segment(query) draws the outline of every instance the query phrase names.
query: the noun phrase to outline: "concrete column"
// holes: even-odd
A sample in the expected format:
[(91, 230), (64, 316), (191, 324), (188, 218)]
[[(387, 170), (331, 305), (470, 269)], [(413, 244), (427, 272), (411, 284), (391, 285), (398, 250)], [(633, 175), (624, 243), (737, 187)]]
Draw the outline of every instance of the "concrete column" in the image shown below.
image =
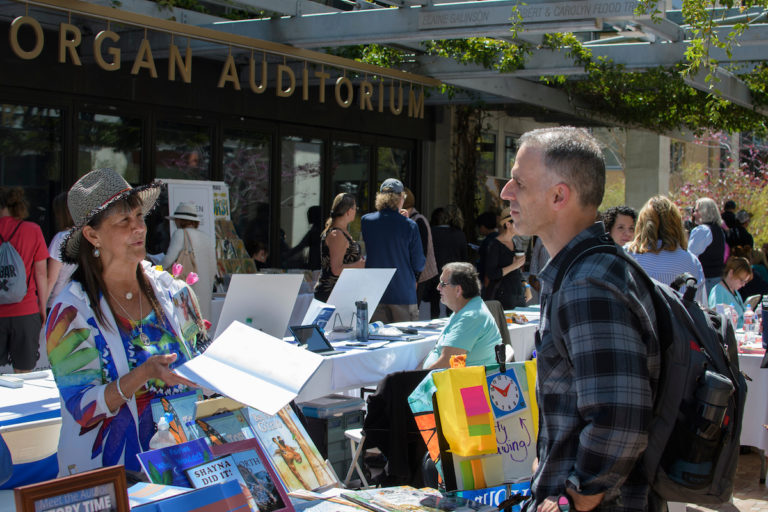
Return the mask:
[(670, 160), (670, 141), (668, 137), (645, 131), (633, 130), (628, 130), (627, 137), (625, 171), (625, 194), (626, 204), (636, 209), (640, 209), (651, 196), (658, 194), (667, 194), (669, 190)]
[(421, 211), (428, 219), (434, 208), (448, 204), (452, 202), (452, 185), (451, 169), (452, 147), (452, 130), (453, 124), (452, 107), (444, 106), (436, 116), (435, 131), (435, 141), (424, 143), (422, 186), (423, 186)]

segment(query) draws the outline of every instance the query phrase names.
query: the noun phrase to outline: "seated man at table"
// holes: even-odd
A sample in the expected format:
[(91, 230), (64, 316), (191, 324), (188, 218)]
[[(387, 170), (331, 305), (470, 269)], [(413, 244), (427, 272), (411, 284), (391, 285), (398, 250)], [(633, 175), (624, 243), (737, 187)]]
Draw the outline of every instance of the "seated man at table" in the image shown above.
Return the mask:
[(450, 317), (435, 346), (425, 359), (423, 365), (424, 369), (448, 368), (451, 355), (466, 354), (466, 366), (495, 364), (495, 345), (502, 343), (501, 335), (493, 317), (480, 296), (480, 285), (477, 272), (473, 264), (462, 262), (444, 264), (437, 289), (442, 302), (454, 312)]

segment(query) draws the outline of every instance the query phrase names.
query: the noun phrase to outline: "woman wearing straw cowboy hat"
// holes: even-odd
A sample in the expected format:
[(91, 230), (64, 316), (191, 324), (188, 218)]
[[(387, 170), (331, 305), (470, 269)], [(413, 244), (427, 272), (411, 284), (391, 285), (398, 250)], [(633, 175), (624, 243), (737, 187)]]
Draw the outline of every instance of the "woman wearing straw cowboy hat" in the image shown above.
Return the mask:
[(159, 183), (133, 188), (112, 169), (96, 169), (83, 176), (68, 192), (68, 203), (75, 225), (63, 243), (61, 256), (65, 262), (78, 264), (71, 281), (55, 300), (42, 334), (46, 339), (49, 358), (62, 399), (62, 425), (58, 454), (60, 476), (123, 463), (128, 471), (140, 470), (136, 454), (148, 449), (154, 430), (150, 402), (153, 398), (185, 392), (193, 383), (175, 374), (172, 369), (196, 355), (195, 333), (182, 334), (183, 314), (181, 310), (192, 299), (186, 284), (144, 262), (146, 228), (144, 217), (153, 207), (160, 191)]
[(197, 207), (193, 202), (183, 202), (178, 205), (174, 213), (166, 218), (174, 221), (177, 229), (172, 235), (167, 252), (162, 262), (162, 266), (166, 269), (170, 269), (173, 263), (177, 261), (185, 245), (191, 250), (195, 263), (196, 269), (184, 269), (184, 275), (188, 272), (193, 271), (197, 273), (199, 280), (191, 286), (195, 290), (203, 318), (210, 319), (213, 284), (217, 269), (215, 249), (209, 236), (197, 229), (201, 220), (198, 214)]

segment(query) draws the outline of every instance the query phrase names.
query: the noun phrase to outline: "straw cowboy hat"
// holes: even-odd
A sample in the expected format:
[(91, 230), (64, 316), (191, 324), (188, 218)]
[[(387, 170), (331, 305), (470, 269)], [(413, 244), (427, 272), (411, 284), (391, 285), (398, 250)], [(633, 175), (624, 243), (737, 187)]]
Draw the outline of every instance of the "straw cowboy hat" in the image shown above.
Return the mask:
[(68, 207), (73, 220), (74, 226), (66, 236), (62, 249), (62, 260), (66, 263), (78, 264), (78, 254), (80, 243), (83, 237), (82, 230), (94, 217), (116, 202), (125, 199), (131, 195), (138, 194), (142, 202), (142, 209), (145, 216), (152, 210), (161, 191), (162, 183), (156, 182), (134, 188), (120, 175), (111, 168), (100, 168), (92, 171), (80, 178), (69, 190), (67, 198)]
[(175, 211), (172, 215), (167, 216), (166, 219), (173, 220), (186, 220), (195, 221), (199, 222), (201, 219), (197, 212), (197, 207), (195, 203), (189, 202), (181, 202), (177, 207)]

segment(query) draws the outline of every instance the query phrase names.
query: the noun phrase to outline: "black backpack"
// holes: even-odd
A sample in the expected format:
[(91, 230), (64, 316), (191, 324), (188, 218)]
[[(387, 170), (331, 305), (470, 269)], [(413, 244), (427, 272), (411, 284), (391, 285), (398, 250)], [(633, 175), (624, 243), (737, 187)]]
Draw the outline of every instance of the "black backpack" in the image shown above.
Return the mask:
[[(577, 255), (557, 273), (553, 286), (552, 299), (566, 274), (575, 263), (592, 254), (609, 253), (621, 258), (641, 276), (653, 297), (661, 354), (661, 370), (649, 432), (648, 445), (642, 459), (642, 470), (655, 492), (664, 500), (708, 505), (726, 503), (731, 497), (740, 448), (739, 444), (747, 385), (738, 367), (733, 329), (730, 323), (711, 310), (703, 310), (693, 299), (696, 287), (690, 287), (684, 296), (666, 285), (651, 279), (638, 263), (606, 235), (582, 241), (572, 252)], [(567, 352), (561, 340), (555, 339), (557, 350), (568, 361)]]

